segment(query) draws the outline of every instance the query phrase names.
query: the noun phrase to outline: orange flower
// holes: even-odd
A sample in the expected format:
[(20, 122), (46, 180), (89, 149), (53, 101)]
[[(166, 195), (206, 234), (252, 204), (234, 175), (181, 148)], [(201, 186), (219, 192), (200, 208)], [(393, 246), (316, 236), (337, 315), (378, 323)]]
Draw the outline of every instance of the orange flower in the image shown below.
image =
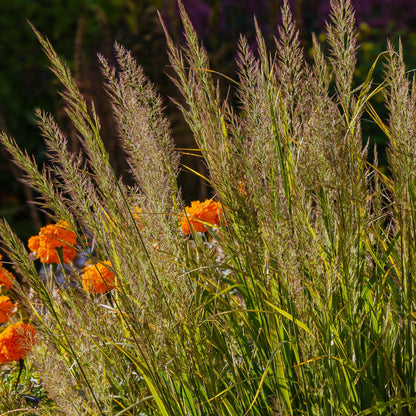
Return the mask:
[[(8, 291), (13, 284), (13, 280), (16, 278), (14, 276), (1, 266), (3, 266), (3, 263), (0, 261), (0, 287), (2, 285), (4, 285)], [(0, 253), (0, 260), (1, 260), (2, 259), (2, 255)]]
[(140, 216), (142, 212), (142, 208), (138, 207), (135, 207), (132, 211), (133, 215), (136, 220), (140, 221)]
[(32, 326), (21, 322), (16, 323), (8, 326), (0, 335), (0, 364), (8, 362), (17, 361), (20, 359), (24, 359), (26, 355), (30, 350), (35, 342), (36, 332)]
[(36, 253), (36, 257), (39, 258), (42, 263), (60, 263), (60, 261), (56, 248), (62, 248), (63, 252), (63, 262), (66, 264), (70, 263), (76, 255), (76, 251), (73, 247), (76, 241), (76, 235), (73, 231), (69, 229), (69, 224), (65, 221), (60, 221), (55, 224), (51, 224), (41, 228), (40, 232), (37, 236), (33, 236), (29, 239), (28, 244), (30, 250)]
[(141, 223), (141, 219), (140, 215), (142, 214), (142, 208), (138, 207), (136, 207), (130, 211), (133, 213), (133, 217), (138, 221), (140, 230), (144, 229)]
[(238, 183), (239, 186), (238, 189), (241, 195), (246, 197), (247, 195), (246, 188), (245, 190), (245, 185), (244, 181), (240, 180)]
[(84, 273), (82, 277), (82, 283), (85, 290), (96, 294), (100, 293), (101, 294), (107, 293), (107, 292), (115, 287), (115, 275), (107, 268), (112, 266), (110, 261), (105, 261), (88, 266), (83, 269)]
[(191, 232), (191, 227), (193, 232), (206, 232), (207, 229), (204, 223), (209, 224), (212, 226), (220, 226), (220, 215), (223, 222), (222, 214), (223, 210), (221, 204), (210, 199), (208, 199), (203, 202), (197, 201), (191, 201), (191, 207), (185, 207), (186, 216), (184, 213), (181, 217), (181, 221), (180, 226), (184, 234), (189, 235)]
[(0, 296), (0, 323), (6, 323), (8, 322), (10, 317), (14, 314), (15, 305), (13, 304), (8, 296)]

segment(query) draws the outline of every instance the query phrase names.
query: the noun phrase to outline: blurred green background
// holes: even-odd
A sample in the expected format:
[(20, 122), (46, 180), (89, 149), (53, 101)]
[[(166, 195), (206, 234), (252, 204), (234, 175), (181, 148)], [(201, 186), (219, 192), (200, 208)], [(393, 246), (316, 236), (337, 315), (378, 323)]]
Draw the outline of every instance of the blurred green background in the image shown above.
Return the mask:
[[(12, 136), (42, 164), (44, 160), (44, 147), (33, 117), (34, 108), (39, 107), (54, 114), (68, 137), (71, 148), (75, 151), (79, 148), (75, 134), (64, 114), (62, 101), (58, 93), (60, 86), (48, 69), (48, 63), (29, 25), (28, 20), (51, 41), (60, 56), (68, 63), (85, 97), (95, 101), (103, 128), (103, 137), (117, 173), (122, 174), (126, 169), (111, 118), (111, 110), (106, 100), (97, 63), (97, 52), (113, 62), (112, 44), (117, 41), (131, 50), (165, 100), (166, 111), (171, 121), (173, 133), (178, 148), (194, 147), (193, 140), (181, 117), (168, 97), (179, 98), (166, 74), (169, 70), (164, 37), (157, 13), (160, 9), (175, 41), (182, 42), (181, 30), (176, 2), (172, 0), (149, 1), (145, 0), (37, 0), (0, 0), (0, 128)], [(273, 35), (277, 33), (281, 1), (189, 0), (184, 2), (199, 33), (210, 54), (212, 68), (234, 78), (236, 44), (240, 33), (247, 33), (250, 43), (254, 44), (253, 13), (257, 18), (269, 45), (273, 46)], [(405, 48), (405, 57), (409, 68), (416, 68), (416, 5), (407, 0), (396, 0), (394, 5), (389, 1), (368, 1), (356, 1), (360, 48), (356, 84), (360, 85), (375, 58), (385, 49), (387, 35), (395, 42), (401, 35)], [(19, 170), (10, 163), (8, 156), (0, 149), (0, 216), (5, 217), (24, 240), (46, 222), (41, 213), (26, 201), (37, 199), (27, 187), (15, 178), (20, 176)], [(306, 58), (310, 58), (311, 31), (323, 32), (329, 6), (325, 0), (292, 1), (292, 7), (300, 30)], [(184, 172), (179, 176), (185, 200), (201, 199), (209, 196), (209, 190), (195, 175)], [(365, 141), (371, 135), (371, 145), (377, 144), (380, 150), (382, 163), (385, 164), (385, 137), (368, 121), (363, 124)], [(204, 169), (200, 161), (185, 156), (182, 163), (200, 171)], [(376, 96), (374, 104), (377, 111), (386, 118), (381, 98)], [(376, 83), (381, 80), (384, 65), (379, 64), (375, 72)], [(229, 85), (223, 78), (221, 82), (225, 92)]]

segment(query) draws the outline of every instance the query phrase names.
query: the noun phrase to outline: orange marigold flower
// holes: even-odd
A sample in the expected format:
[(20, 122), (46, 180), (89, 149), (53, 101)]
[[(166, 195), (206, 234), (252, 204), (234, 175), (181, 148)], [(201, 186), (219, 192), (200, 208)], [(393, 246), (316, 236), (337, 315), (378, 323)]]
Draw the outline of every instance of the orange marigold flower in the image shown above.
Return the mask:
[(115, 275), (108, 269), (111, 268), (111, 261), (104, 261), (88, 266), (83, 269), (82, 283), (85, 290), (97, 294), (103, 294), (107, 292), (115, 287)]
[(3, 363), (17, 361), (20, 359), (24, 359), (26, 355), (30, 350), (34, 344), (36, 335), (36, 331), (32, 326), (21, 322), (16, 323), (8, 326), (0, 335), (0, 364)]
[(206, 232), (207, 230), (205, 224), (209, 224), (213, 226), (219, 226), (221, 221), (223, 221), (222, 212), (223, 214), (222, 204), (211, 199), (208, 199), (203, 202), (197, 201), (192, 201), (191, 206), (185, 208), (186, 214), (181, 215), (181, 221), (180, 226), (183, 233), (187, 235), (191, 233), (191, 227), (193, 232)]
[(40, 244), (40, 238), (38, 234), (37, 236), (33, 236), (29, 238), (28, 242), (28, 246), (32, 253), (33, 252), (38, 252)]
[[(8, 291), (13, 284), (13, 281), (15, 278), (12, 274), (2, 267), (3, 265), (4, 264), (0, 261), (0, 285), (4, 285)], [(2, 259), (2, 255), (0, 253), (0, 260), (1, 260)]]
[(9, 297), (7, 296), (0, 296), (0, 323), (6, 323), (8, 322), (10, 317), (14, 314), (15, 306), (11, 301)]
[(60, 263), (60, 261), (56, 248), (62, 248), (63, 252), (63, 260), (64, 264), (71, 263), (76, 255), (76, 251), (73, 247), (76, 241), (76, 234), (69, 228), (69, 224), (65, 221), (59, 221), (58, 223), (49, 225), (42, 227), (38, 235), (30, 238), (28, 242), (29, 249), (36, 254), (36, 257), (39, 258), (42, 263)]

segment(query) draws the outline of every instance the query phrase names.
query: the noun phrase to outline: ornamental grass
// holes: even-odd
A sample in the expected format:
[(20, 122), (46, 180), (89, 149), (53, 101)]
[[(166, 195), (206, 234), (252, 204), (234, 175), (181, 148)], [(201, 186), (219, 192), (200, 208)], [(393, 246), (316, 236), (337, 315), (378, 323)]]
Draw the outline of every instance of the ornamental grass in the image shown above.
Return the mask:
[[(273, 50), (268, 50), (256, 24), (257, 49), (242, 36), (238, 48), (236, 79), (225, 79), (210, 68), (207, 56), (180, 2), (185, 44), (177, 47), (165, 29), (173, 81), (183, 97), (177, 105), (191, 129), (208, 173), (212, 199), (185, 203), (177, 184), (181, 155), (175, 148), (161, 99), (129, 52), (116, 43), (114, 67), (100, 56), (103, 80), (134, 187), (115, 175), (100, 135), (100, 124), (92, 103), (85, 101), (67, 66), (61, 61), (47, 39), (34, 30), (50, 62), (51, 69), (61, 83), (66, 113), (79, 137), (82, 153), (70, 153), (67, 139), (53, 117), (38, 109), (35, 115), (51, 162), (40, 171), (32, 158), (19, 148), (16, 141), (2, 132), (1, 142), (25, 175), (24, 179), (41, 197), (40, 206), (50, 214), (51, 224), (64, 224), (59, 231), (72, 234), (70, 240), (46, 226), (47, 255), (41, 255), (42, 236), (30, 241), (29, 250), (4, 220), (0, 222), (2, 245), (18, 276), (12, 288), (37, 332), (37, 341), (27, 358), (39, 371), (56, 414), (72, 415), (199, 416), (285, 415), (408, 416), (416, 414), (415, 312), (416, 308), (416, 156), (416, 80), (406, 70), (401, 45), (396, 49), (390, 44), (373, 65), (364, 83), (355, 85), (354, 74), (358, 46), (353, 11), (349, 0), (333, 0), (324, 45), (314, 36), (311, 62), (307, 63), (287, 1), (283, 3), (281, 24)], [(388, 140), (389, 176), (379, 170), (376, 149), (374, 160), (369, 161), (368, 136), (362, 132), (369, 121), (378, 125)], [(390, 115), (383, 121), (371, 106), (376, 95), (383, 98)], [(384, 66), (384, 80), (372, 81), (375, 65)], [(218, 84), (225, 84), (229, 91), (224, 97)]]

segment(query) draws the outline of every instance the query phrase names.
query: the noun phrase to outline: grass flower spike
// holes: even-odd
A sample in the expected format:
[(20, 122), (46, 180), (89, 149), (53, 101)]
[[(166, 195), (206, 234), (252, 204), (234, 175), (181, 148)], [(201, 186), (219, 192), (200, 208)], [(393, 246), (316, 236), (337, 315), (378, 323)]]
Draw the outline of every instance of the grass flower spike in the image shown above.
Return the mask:
[(13, 304), (8, 296), (0, 296), (0, 324), (8, 322), (10, 318), (14, 313), (15, 305)]
[[(185, 235), (189, 235), (191, 233), (191, 229), (195, 232), (206, 232), (207, 230), (205, 224), (209, 224), (213, 226), (219, 226), (220, 224), (220, 217), (223, 212), (221, 204), (211, 199), (208, 199), (203, 202), (197, 201), (192, 201), (190, 207), (186, 207), (185, 210), (186, 214), (182, 214), (180, 226), (182, 231)], [(221, 221), (223, 221), (222, 217)]]
[(51, 224), (41, 228), (40, 232), (37, 236), (33, 236), (29, 239), (28, 244), (30, 250), (36, 253), (36, 257), (43, 263), (51, 264), (52, 263), (60, 263), (59, 257), (56, 248), (63, 248), (63, 262), (66, 264), (71, 263), (76, 255), (76, 251), (73, 247), (76, 241), (76, 234), (69, 229), (69, 224), (65, 221), (60, 221), (55, 224)]
[(0, 363), (12, 362), (24, 359), (26, 355), (30, 350), (34, 344), (36, 335), (35, 329), (30, 325), (20, 322), (8, 326), (0, 335)]
[(109, 270), (109, 266), (111, 268), (111, 261), (105, 261), (88, 266), (84, 269), (84, 273), (82, 277), (82, 283), (85, 290), (92, 293), (97, 294), (104, 294), (111, 290), (115, 287), (115, 275)]

